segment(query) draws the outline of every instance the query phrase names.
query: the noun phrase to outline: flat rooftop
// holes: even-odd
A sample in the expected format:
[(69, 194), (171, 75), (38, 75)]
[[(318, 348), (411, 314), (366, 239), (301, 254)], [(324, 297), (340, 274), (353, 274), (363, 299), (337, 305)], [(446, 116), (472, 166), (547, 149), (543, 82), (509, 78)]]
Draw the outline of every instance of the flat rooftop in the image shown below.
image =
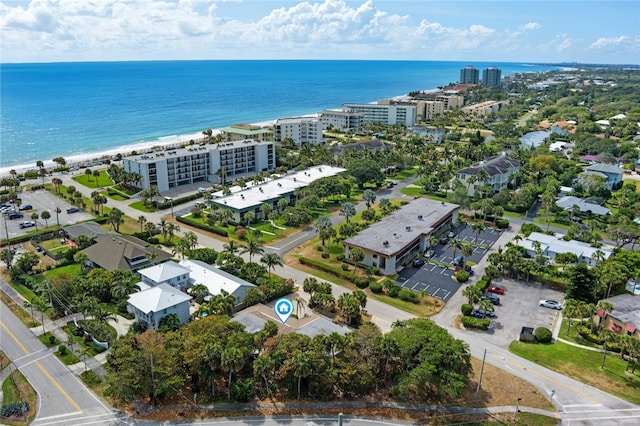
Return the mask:
[(350, 238), (343, 241), (345, 245), (355, 246), (387, 256), (391, 256), (403, 250), (410, 244), (423, 236), (432, 233), (441, 222), (461, 207), (456, 204), (441, 202), (425, 198), (418, 198), (374, 224)]
[(218, 144), (195, 144), (180, 148), (171, 148), (167, 147), (163, 150), (148, 151), (142, 154), (126, 157), (125, 160), (130, 160), (143, 163), (153, 163), (161, 160), (168, 159), (173, 157), (190, 156), (197, 154), (207, 154), (212, 151), (223, 151), (231, 149), (263, 144), (271, 144), (274, 142), (261, 141), (254, 139), (245, 139), (243, 140), (225, 142)]
[(284, 175), (257, 185), (249, 183), (247, 188), (243, 189), (237, 185), (231, 188), (232, 194), (224, 196), (222, 191), (216, 192), (212, 201), (220, 206), (240, 210), (247, 209), (258, 206), (265, 202), (281, 198), (284, 194), (292, 193), (295, 189), (305, 187), (314, 181), (326, 177), (334, 176), (346, 170), (347, 169), (325, 165), (317, 166), (290, 174)]

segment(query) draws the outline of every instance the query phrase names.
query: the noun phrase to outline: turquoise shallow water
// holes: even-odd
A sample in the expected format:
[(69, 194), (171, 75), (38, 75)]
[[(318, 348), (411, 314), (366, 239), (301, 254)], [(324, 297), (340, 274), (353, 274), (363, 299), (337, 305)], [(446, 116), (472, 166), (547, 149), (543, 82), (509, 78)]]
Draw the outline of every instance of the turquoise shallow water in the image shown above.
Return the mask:
[[(254, 123), (304, 114), (316, 113), (326, 108), (337, 108), (347, 102), (366, 102), (406, 94), (411, 91), (431, 89), (459, 80), (459, 69), (469, 64), (462, 62), (404, 61), (182, 61), (26, 64), (0, 64), (0, 168), (34, 165), (37, 160), (47, 161), (57, 156), (65, 157), (90, 154), (118, 148), (126, 149), (142, 142), (169, 141), (176, 135), (198, 134), (206, 128), (219, 128), (235, 123)], [(515, 72), (544, 70), (550, 67), (510, 63), (473, 63), (479, 70), (492, 65), (501, 68), (504, 76)]]

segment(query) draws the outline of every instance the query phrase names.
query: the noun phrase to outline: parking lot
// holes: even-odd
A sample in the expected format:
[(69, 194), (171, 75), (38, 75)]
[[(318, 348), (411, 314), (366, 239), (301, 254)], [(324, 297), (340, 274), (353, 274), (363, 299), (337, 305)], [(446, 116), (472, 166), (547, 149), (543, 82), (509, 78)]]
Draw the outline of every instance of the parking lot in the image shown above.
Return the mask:
[[(460, 284), (452, 277), (454, 270), (439, 264), (429, 262), (430, 259), (425, 259), (428, 263), (418, 268), (409, 266), (400, 272), (397, 281), (399, 286), (419, 292), (423, 290), (430, 295), (441, 299), (446, 302), (460, 288)], [(490, 246), (496, 242), (503, 231), (492, 229), (486, 229), (476, 236), (469, 227), (464, 227), (455, 238), (472, 244), (474, 251), (466, 260), (477, 264), (487, 252)], [(433, 247), (434, 254), (431, 260), (446, 264), (452, 265), (454, 257), (453, 248), (446, 244), (439, 244)], [(456, 255), (461, 254), (458, 249)]]
[[(25, 191), (20, 194), (21, 206), (31, 205), (34, 209), (22, 211), (23, 217), (11, 220), (6, 216), (2, 217), (1, 225), (4, 229), (6, 222), (6, 230), (2, 229), (2, 234), (0, 238), (6, 238), (8, 233), (9, 238), (15, 237), (36, 229), (35, 227), (21, 229), (19, 224), (25, 221), (32, 221), (32, 214), (37, 213), (38, 217), (35, 221), (38, 229), (45, 226), (45, 221), (39, 217), (43, 211), (49, 211), (51, 216), (47, 221), (48, 224), (56, 224), (58, 219), (61, 226), (67, 225), (86, 220), (91, 219), (92, 215), (81, 211), (76, 213), (68, 214), (66, 209), (74, 206), (55, 196), (46, 191), (41, 191), (33, 192)], [(56, 219), (55, 207), (59, 207), (61, 211)]]
[[(504, 347), (508, 346), (513, 340), (517, 340), (523, 326), (535, 328), (540, 327), (546, 327), (552, 330), (560, 311), (539, 306), (539, 301), (549, 299), (563, 302), (564, 293), (547, 288), (535, 283), (520, 281), (504, 278), (493, 280), (492, 285), (496, 285), (505, 289), (505, 295), (499, 295), (501, 304), (494, 307), (496, 316), (492, 318), (491, 325), (488, 331), (481, 333), (487, 333), (491, 335), (491, 342)], [(479, 331), (471, 331), (467, 332), (479, 333)]]

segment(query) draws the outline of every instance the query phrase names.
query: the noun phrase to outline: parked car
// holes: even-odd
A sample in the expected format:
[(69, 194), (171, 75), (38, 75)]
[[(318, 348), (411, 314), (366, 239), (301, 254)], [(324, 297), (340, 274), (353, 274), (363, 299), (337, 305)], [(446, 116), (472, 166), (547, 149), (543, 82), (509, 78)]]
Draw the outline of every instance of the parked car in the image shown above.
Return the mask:
[(560, 310), (562, 309), (562, 305), (558, 301), (552, 300), (540, 300), (539, 302), (539, 306), (540, 306), (553, 309)]
[(20, 211), (31, 210), (33, 209), (33, 206), (29, 204), (25, 205), (24, 205), (19, 208)]
[(453, 265), (458, 266), (463, 266), (465, 262), (464, 256), (462, 255), (457, 255), (453, 260)]
[(495, 317), (495, 310), (493, 309), (486, 309), (484, 310), (479, 310), (480, 313), (484, 313), (485, 316), (490, 317)]
[(12, 212), (8, 214), (8, 218), (11, 220), (22, 218), (25, 216), (21, 213), (17, 212)]
[(472, 317), (479, 318), (484, 318), (484, 316), (480, 311), (474, 310), (471, 315)]
[(582, 218), (578, 216), (575, 216), (571, 218), (571, 220), (577, 223), (582, 223)]
[(425, 263), (424, 259), (420, 258), (418, 258), (413, 261), (413, 266), (416, 267), (420, 267), (424, 265)]
[(393, 188), (394, 184), (392, 182), (388, 182), (386, 186), (388, 188)]
[(452, 231), (450, 231), (447, 236), (450, 239), (454, 238), (456, 235), (456, 233)]
[(66, 210), (68, 214), (76, 213), (81, 211), (80, 208), (76, 207), (69, 207), (71, 208), (67, 208), (67, 210)]
[(33, 221), (24, 221), (19, 224), (19, 227), (22, 229), (26, 228), (33, 227), (35, 226), (35, 222)]
[(497, 286), (489, 286), (487, 289), (487, 291), (493, 293), (503, 295), (505, 294), (505, 292), (504, 288)]
[(499, 297), (492, 294), (488, 294), (481, 296), (481, 300), (489, 300), (495, 305), (499, 305), (500, 303), (500, 299)]

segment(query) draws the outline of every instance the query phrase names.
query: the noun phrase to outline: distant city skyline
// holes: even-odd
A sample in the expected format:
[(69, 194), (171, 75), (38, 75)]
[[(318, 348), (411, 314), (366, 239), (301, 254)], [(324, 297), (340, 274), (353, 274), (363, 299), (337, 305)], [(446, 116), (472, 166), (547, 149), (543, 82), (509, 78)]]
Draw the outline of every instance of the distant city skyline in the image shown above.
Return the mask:
[(434, 60), (500, 62), (573, 62), (607, 64), (636, 64), (640, 62), (640, 2), (633, 0), (604, 1), (586, 0), (537, 1), (527, 0), (498, 1), (366, 0), (353, 1), (341, 0), (155, 0), (140, 1), (120, 0), (0, 0), (1, 62), (40, 62), (221, 59), (325, 59)]

